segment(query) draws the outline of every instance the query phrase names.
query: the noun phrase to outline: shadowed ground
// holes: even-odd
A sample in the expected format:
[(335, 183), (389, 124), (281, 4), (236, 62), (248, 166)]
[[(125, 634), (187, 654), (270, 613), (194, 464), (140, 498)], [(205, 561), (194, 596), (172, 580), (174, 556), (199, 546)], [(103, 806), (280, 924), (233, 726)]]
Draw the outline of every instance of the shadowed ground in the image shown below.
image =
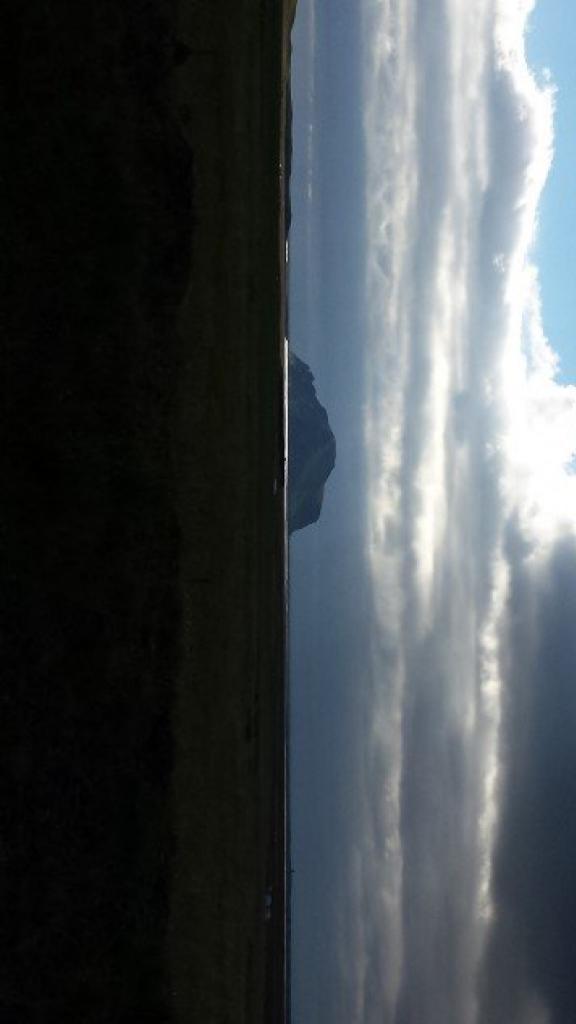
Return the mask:
[[(205, 1019), (258, 1021), (282, 1019), (279, 997), (284, 960), (284, 823), (283, 816), (284, 684), (282, 372), (283, 242), (280, 175), (283, 36), (278, 4), (216, 4), (221, 14), (208, 24), (183, 4), (179, 34), (194, 52), (175, 77), (174, 99), (188, 139), (203, 139), (203, 162), (196, 165), (198, 222), (194, 243), (193, 287), (183, 302), (179, 324), (183, 338), (199, 324), (202, 347), (190, 351), (183, 367), (179, 425), (180, 503), (182, 519), (196, 523), (183, 550), (184, 650), (177, 710), (177, 735), (181, 746), (175, 779), (175, 803), (180, 837), (171, 928), (173, 980), (181, 1018), (206, 995)], [(266, 888), (274, 890), (271, 922), (263, 921)], [(203, 545), (204, 522), (213, 533), (216, 544)], [(200, 912), (205, 928), (195, 927), (193, 908)], [(206, 436), (218, 438), (217, 448), (203, 444)], [(209, 976), (214, 982), (203, 990), (198, 980)], [(192, 863), (188, 851), (196, 846), (199, 854)], [(191, 677), (201, 684), (190, 688)]]
[[(0, 1018), (5, 1022), (215, 1021), (231, 1023), (282, 1020), (284, 980), (284, 787), (283, 254), (280, 165), (286, 33), (278, 3), (101, 0), (97, 3), (9, 3), (3, 22), (2, 183), (2, 449), (0, 642), (2, 651), (0, 841), (3, 904), (0, 919)], [(272, 919), (263, 920), (266, 887), (274, 891)]]

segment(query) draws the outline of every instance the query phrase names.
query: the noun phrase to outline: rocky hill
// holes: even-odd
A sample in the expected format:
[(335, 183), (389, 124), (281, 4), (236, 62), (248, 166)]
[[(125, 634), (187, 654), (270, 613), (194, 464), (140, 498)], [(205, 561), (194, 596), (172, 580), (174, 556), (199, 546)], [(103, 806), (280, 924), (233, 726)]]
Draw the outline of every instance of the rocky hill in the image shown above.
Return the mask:
[(336, 451), (336, 442), (329, 424), (327, 412), (317, 398), (313, 375), (308, 366), (291, 351), (289, 357), (289, 413), (288, 524), (290, 533), (317, 521), (321, 512), (326, 482), (335, 465)]

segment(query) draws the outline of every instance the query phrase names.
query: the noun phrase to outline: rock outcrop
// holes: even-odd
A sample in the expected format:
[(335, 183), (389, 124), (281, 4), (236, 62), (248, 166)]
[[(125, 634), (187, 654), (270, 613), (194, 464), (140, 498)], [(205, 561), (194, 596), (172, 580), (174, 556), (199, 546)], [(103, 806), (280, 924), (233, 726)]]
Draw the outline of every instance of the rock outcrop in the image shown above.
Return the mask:
[(290, 533), (317, 521), (321, 512), (326, 482), (335, 465), (336, 451), (336, 442), (329, 424), (327, 412), (317, 398), (313, 375), (308, 366), (295, 353), (289, 352), (289, 365), (288, 516), (288, 525)]

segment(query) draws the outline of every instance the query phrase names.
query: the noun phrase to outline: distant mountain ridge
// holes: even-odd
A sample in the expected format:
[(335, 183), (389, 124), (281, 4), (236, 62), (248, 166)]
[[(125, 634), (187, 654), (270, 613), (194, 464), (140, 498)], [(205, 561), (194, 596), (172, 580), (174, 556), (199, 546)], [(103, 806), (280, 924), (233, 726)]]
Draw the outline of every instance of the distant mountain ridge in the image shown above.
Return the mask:
[(291, 533), (317, 521), (321, 512), (326, 482), (335, 465), (336, 453), (336, 442), (328, 420), (327, 412), (317, 398), (313, 375), (306, 363), (289, 350), (289, 370), (288, 497), (288, 526)]

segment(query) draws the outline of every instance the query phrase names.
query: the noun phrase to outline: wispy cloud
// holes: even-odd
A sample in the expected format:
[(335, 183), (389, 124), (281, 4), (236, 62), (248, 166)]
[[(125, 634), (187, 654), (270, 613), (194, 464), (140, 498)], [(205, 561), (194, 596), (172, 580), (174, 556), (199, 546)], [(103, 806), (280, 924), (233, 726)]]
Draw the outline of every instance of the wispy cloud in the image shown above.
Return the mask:
[(507, 526), (507, 552), (511, 570), (509, 613), (503, 625), (503, 641), (506, 651), (507, 712), (504, 717), (502, 742), (507, 769), (503, 779), (501, 820), (494, 861), (494, 897), (497, 908), (483, 956), (480, 975), (481, 1024), (531, 1024), (542, 1020), (558, 1024), (569, 1024), (576, 1015), (576, 993), (573, 970), (574, 924), (576, 909), (576, 882), (573, 869), (576, 831), (576, 693), (574, 689), (576, 592), (576, 539), (566, 535), (544, 550), (535, 541), (530, 545), (516, 521)]
[[(532, 258), (540, 195), (553, 155), (554, 87), (546, 77), (537, 85), (526, 62), (524, 40), (532, 3), (510, 0), (361, 0), (361, 53), (349, 54), (351, 10), (348, 0), (314, 0), (316, 44), (330, 31), (323, 64), (356, 80), (361, 66), (364, 148), (350, 155), (358, 113), (339, 126), (346, 90), (325, 81), (312, 106), (314, 150), (302, 169), (303, 242), (302, 333), (337, 436), (340, 455), (320, 527), (295, 539), (290, 570), (301, 600), (292, 607), (294, 684), (293, 752), (296, 1019), (304, 1024), (563, 1024), (576, 1020), (576, 997), (570, 964), (576, 903), (571, 866), (576, 843), (573, 679), (576, 668), (572, 623), (576, 621), (576, 475), (570, 471), (576, 448), (576, 390), (556, 380), (556, 357), (543, 332), (537, 271)], [(357, 219), (366, 235), (361, 267), (361, 316), (346, 310), (357, 289), (348, 242)], [(361, 177), (366, 218), (356, 217)], [(355, 213), (344, 219), (347, 195)], [(305, 190), (313, 162), (312, 196)]]
[[(500, 863), (509, 856), (503, 810), (514, 803), (507, 770), (511, 729), (507, 715), (522, 645), (504, 642), (512, 619), (511, 593), (520, 583), (527, 593), (523, 614), (537, 597), (564, 538), (576, 522), (576, 479), (568, 470), (576, 445), (576, 390), (557, 383), (555, 357), (542, 331), (537, 272), (531, 262), (539, 198), (552, 159), (554, 89), (535, 82), (525, 59), (524, 36), (532, 4), (518, 0), (386, 0), (362, 4), (364, 40), (364, 118), (367, 147), (368, 256), (365, 295), (368, 322), (364, 432), (368, 463), (365, 546), (378, 622), (371, 641), (370, 713), (362, 737), (363, 820), (348, 878), (350, 914), (341, 925), (348, 967), (350, 1022), (394, 1021), (398, 1024), (470, 1024), (484, 1018), (484, 1008), (502, 985), (489, 953), (502, 938), (500, 890), (494, 884), (494, 850), (501, 834)], [(504, 1015), (485, 1020), (561, 1021), (531, 950), (512, 956), (517, 983)], [(534, 670), (525, 684), (538, 693), (543, 678)], [(512, 560), (509, 534), (511, 522), (518, 540)], [(514, 905), (516, 936), (524, 921)]]

